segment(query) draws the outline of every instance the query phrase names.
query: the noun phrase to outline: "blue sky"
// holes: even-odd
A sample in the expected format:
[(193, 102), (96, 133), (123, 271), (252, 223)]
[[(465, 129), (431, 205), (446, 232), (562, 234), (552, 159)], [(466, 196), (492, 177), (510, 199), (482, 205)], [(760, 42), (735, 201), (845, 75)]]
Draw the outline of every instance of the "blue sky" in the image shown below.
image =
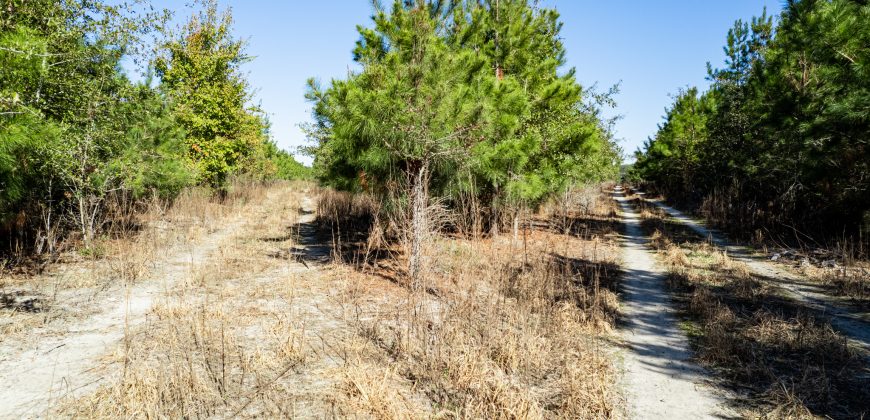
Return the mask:
[[(602, 1), (580, 0), (542, 0), (541, 5), (558, 9), (564, 24), (562, 35), (567, 51), (567, 66), (576, 67), (579, 81), (587, 87), (597, 83), (600, 91), (620, 82), (620, 93), (616, 96), (617, 108), (609, 114), (623, 116), (616, 124), (616, 133), (624, 150), (630, 154), (655, 132), (673, 93), (687, 85), (706, 87), (706, 61), (719, 66), (723, 60), (722, 48), (727, 31), (736, 19), (747, 19), (760, 14), (765, 6), (770, 14), (779, 14), (784, 0), (618, 0)], [(297, 125), (310, 120), (310, 105), (304, 99), (305, 81), (312, 76), (326, 83), (331, 79), (345, 77), (352, 64), (351, 51), (357, 38), (356, 24), (368, 25), (371, 13), (369, 0), (314, 1), (222, 0), (221, 4), (232, 8), (237, 36), (249, 40), (248, 53), (257, 58), (243, 67), (256, 91), (256, 99), (270, 115), (274, 137), (279, 146), (292, 152), (306, 141)], [(191, 12), (182, 1), (157, 0), (154, 5), (176, 10), (178, 20), (184, 20)]]

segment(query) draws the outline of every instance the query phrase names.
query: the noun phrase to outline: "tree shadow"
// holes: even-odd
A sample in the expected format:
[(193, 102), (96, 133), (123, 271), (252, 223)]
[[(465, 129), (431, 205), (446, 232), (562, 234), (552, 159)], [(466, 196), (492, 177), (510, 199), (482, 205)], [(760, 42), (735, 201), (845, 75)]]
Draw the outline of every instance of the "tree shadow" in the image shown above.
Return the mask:
[(832, 418), (862, 418), (870, 412), (870, 368), (867, 357), (841, 336), (834, 333), (830, 317), (817, 309), (779, 295), (763, 292), (759, 280), (731, 278), (716, 284), (697, 284), (678, 274), (670, 273), (669, 281), (682, 315), (698, 327), (688, 335), (702, 363), (719, 374), (725, 385), (743, 395), (736, 403), (756, 406), (763, 404), (776, 407), (803, 404), (816, 416)]
[[(393, 282), (400, 283), (401, 274), (400, 270), (391, 268), (389, 261), (395, 257), (395, 252), (387, 247), (371, 248), (368, 241), (372, 226), (371, 220), (346, 220), (341, 223), (332, 223), (310, 218), (304, 218), (309, 220), (301, 221), (289, 226), (286, 235), (260, 238), (264, 242), (280, 243), (288, 240), (294, 242), (290, 248), (279, 250), (270, 254), (273, 258), (291, 259), (302, 263), (307, 266), (311, 264), (322, 265), (330, 263), (338, 263), (348, 265), (357, 270), (380, 268), (382, 269), (371, 272)], [(300, 214), (307, 215), (312, 213), (300, 210)]]
[(38, 313), (43, 312), (48, 309), (45, 301), (41, 297), (22, 291), (17, 291), (15, 292), (0, 292), (0, 310), (10, 310), (15, 312)]
[(502, 268), (501, 292), (505, 297), (546, 303), (551, 305), (567, 302), (581, 309), (586, 314), (612, 324), (619, 318), (618, 305), (612, 305), (612, 300), (602, 297), (602, 290), (609, 290), (615, 294), (621, 277), (621, 270), (616, 264), (605, 262), (597, 262), (585, 259), (568, 257), (555, 253), (546, 253), (543, 260), (535, 258), (534, 263), (526, 262), (518, 265), (514, 264), (507, 265)]
[(620, 233), (622, 230), (622, 222), (613, 217), (608, 217), (588, 214), (586, 215), (571, 217), (567, 219), (567, 234), (586, 240), (590, 240), (594, 237), (602, 237)]
[(586, 259), (569, 257), (555, 253), (550, 253), (550, 264), (554, 265), (560, 268), (567, 268), (572, 276), (576, 286), (588, 289), (593, 289), (596, 287), (604, 288), (616, 293), (623, 275), (623, 271), (617, 263), (609, 262), (597, 262)]

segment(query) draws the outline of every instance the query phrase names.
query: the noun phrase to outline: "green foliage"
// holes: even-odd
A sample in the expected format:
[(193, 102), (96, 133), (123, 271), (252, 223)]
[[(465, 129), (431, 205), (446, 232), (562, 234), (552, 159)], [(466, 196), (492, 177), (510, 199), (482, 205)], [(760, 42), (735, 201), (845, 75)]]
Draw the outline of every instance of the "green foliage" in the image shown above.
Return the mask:
[[(851, 0), (801, 0), (789, 2), (776, 24), (765, 14), (749, 23), (738, 21), (728, 35), (725, 50), (727, 60), (724, 69), (709, 69), (712, 89), (698, 98), (694, 91), (681, 92), (656, 135), (639, 155), (635, 173), (671, 195), (697, 204), (704, 200), (731, 204), (707, 209), (718, 219), (752, 227), (769, 226), (784, 222), (815, 230), (833, 229), (855, 233), (870, 209), (870, 152), (868, 146), (870, 117), (870, 4)], [(687, 133), (685, 123), (702, 128), (695, 138)]]
[(27, 202), (38, 196), (45, 180), (47, 154), (45, 148), (50, 144), (57, 141), (61, 134), (60, 127), (30, 114), (21, 114), (13, 117), (4, 119), (0, 125), (0, 222), (4, 222), (12, 218), (16, 212), (24, 208)]
[(185, 187), (194, 183), (196, 173), (184, 158), (186, 151), (186, 147), (184, 131), (175, 120), (170, 110), (169, 103), (163, 99), (161, 95), (149, 88), (147, 84), (137, 86), (134, 91), (135, 100), (127, 103), (128, 129), (123, 139), (121, 152), (108, 162), (108, 170), (116, 174), (122, 185), (129, 189), (135, 199), (148, 197), (155, 195), (165, 199), (172, 199)]
[(445, 29), (447, 11), (430, 4), (408, 5), (396, 1), (390, 13), (380, 10), (374, 15), (375, 29), (360, 29), (361, 38), (354, 53), (364, 70), (345, 81), (334, 81), (328, 92), (321, 91), (314, 83), (308, 97), (316, 100), (315, 113), (323, 128), (328, 128), (328, 141), (322, 142), (315, 160), (322, 179), (341, 187), (349, 188), (363, 176), (372, 187), (380, 189), (423, 170), (434, 170), (436, 182), (443, 184), (445, 172), (452, 172), (463, 151), (463, 145), (478, 129), (481, 107), (475, 100), (477, 92), (471, 87), (486, 82), (475, 69), (480, 69), (484, 63), (472, 53), (454, 54), (438, 34)]
[(312, 178), (312, 170), (296, 160), (293, 155), (283, 150), (277, 150), (272, 158), (276, 168), (275, 178), (285, 180), (303, 180)]
[(659, 188), (669, 191), (681, 191), (685, 194), (694, 194), (694, 184), (701, 162), (701, 152), (708, 138), (708, 119), (715, 109), (714, 97), (708, 94), (700, 95), (696, 88), (690, 88), (679, 92), (672, 107), (667, 110), (665, 122), (660, 125), (655, 137), (647, 141), (644, 153), (638, 156), (637, 163), (632, 169), (633, 173), (641, 172), (640, 177), (649, 180), (654, 180)]
[(216, 1), (207, 1), (204, 10), (191, 18), (178, 36), (163, 46), (164, 53), (155, 61), (157, 75), (162, 79), (162, 88), (168, 92), (173, 101), (175, 118), (187, 132), (188, 156), (198, 170), (200, 181), (217, 188), (225, 188), (228, 176), (234, 173), (244, 172), (265, 176), (274, 170), (263, 160), (268, 141), (265, 122), (259, 110), (246, 106), (251, 99), (250, 88), (238, 67), (251, 58), (244, 55), (244, 42), (231, 37), (232, 17), (229, 12), (219, 13)]
[(359, 27), (360, 37), (353, 54), (363, 69), (344, 80), (333, 80), (325, 90), (311, 80), (308, 98), (313, 101), (316, 124), (308, 128), (308, 135), (314, 141), (315, 173), (324, 182), (344, 190), (365, 188), (380, 192), (408, 182), (419, 170), (427, 170), (427, 188), (436, 196), (451, 199), (470, 192), (491, 204), (525, 202), (533, 205), (572, 182), (615, 177), (620, 154), (589, 95), (576, 83), (573, 70), (559, 72), (564, 63), (564, 49), (559, 39), (560, 25), (556, 11), (534, 7), (526, 1), (506, 0), (495, 4), (471, 2), (395, 1), (389, 9), (376, 7), (371, 28)]
[(169, 113), (167, 100), (147, 84), (133, 85), (119, 70), (122, 57), (143, 49), (141, 39), (159, 25), (163, 16), (158, 13), (139, 13), (127, 6), (112, 6), (99, 2), (1, 0), (0, 8), (4, 13), (0, 19), (0, 108), (0, 230), (14, 233), (17, 240), (30, 241), (40, 249), (44, 234), (28, 239), (30, 232), (61, 228), (79, 229), (87, 245), (100, 228), (107, 198), (112, 192), (142, 200), (155, 195), (168, 199), (193, 181), (193, 172), (183, 158), (184, 133)]

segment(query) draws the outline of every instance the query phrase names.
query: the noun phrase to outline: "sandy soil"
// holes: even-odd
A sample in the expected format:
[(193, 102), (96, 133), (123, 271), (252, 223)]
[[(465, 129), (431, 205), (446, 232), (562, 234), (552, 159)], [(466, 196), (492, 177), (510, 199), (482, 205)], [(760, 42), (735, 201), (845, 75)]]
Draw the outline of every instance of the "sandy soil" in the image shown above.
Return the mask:
[(101, 357), (120, 344), (130, 328), (144, 321), (155, 299), (189, 273), (192, 267), (200, 264), (228, 237), (240, 226), (242, 221), (237, 219), (193, 244), (182, 246), (167, 253), (168, 257), (155, 265), (159, 267), (144, 280), (131, 287), (113, 287), (99, 297), (95, 306), (101, 309), (88, 318), (70, 323), (59, 323), (39, 328), (29, 334), (25, 342), (4, 342), (0, 352), (3, 356), (0, 362), (0, 418), (41, 417), (48, 414), (54, 402), (62, 398), (82, 394), (94, 388), (104, 376), (100, 361)]
[[(54, 322), (21, 335), (22, 339), (3, 341), (0, 348), (0, 418), (42, 418), (57, 415), (57, 409), (70, 410), (65, 405), (113, 384), (122, 363), (125, 341), (142, 339), (140, 330), (160, 320), (155, 308), (181, 298), (178, 291), (189, 289), (191, 280), (208, 267), (227, 263), (226, 251), (262, 234), (264, 222), (272, 216), (295, 221), (294, 246), (288, 250), (279, 246), (275, 255), (261, 257), (271, 263), (262, 273), (255, 267), (260, 261), (235, 273), (238, 279), (225, 281), (226, 287), (247, 293), (254, 289), (275, 290), (288, 282), (292, 283), (292, 302), (285, 302), (279, 297), (258, 300), (264, 312), (278, 311), (303, 325), (306, 360), (305, 367), (288, 372), (280, 379), (293, 394), (293, 412), (298, 415), (318, 417), (329, 411), (329, 399), (336, 386), (329, 373), (345, 362), (331, 348), (350, 328), (344, 324), (341, 309), (333, 300), (337, 285), (324, 279), (318, 266), (330, 260), (330, 248), (322, 245), (314, 238), (315, 200), (309, 196), (302, 199), (298, 217), (284, 214), (294, 209), (285, 202), (296, 197), (273, 191), (262, 205), (246, 206), (223, 222), (221, 228), (193, 242), (178, 246), (153, 262), (154, 270), (132, 287), (114, 286), (91, 299), (85, 315), (58, 319)], [(194, 305), (198, 297), (192, 296), (187, 304)], [(267, 231), (280, 232), (282, 226)], [(78, 293), (91, 293), (90, 289), (83, 289)]]
[(725, 407), (726, 397), (707, 382), (708, 372), (693, 362), (688, 340), (680, 329), (665, 281), (664, 272), (657, 266), (652, 252), (645, 247), (647, 239), (641, 231), (639, 217), (624, 197), (621, 188), (617, 187), (615, 195), (622, 210), (622, 216), (626, 226), (623, 249), (623, 268), (625, 272), (623, 280), (623, 315), (626, 320), (622, 335), (625, 344), (623, 380), (630, 418), (648, 419), (661, 418), (688, 419), (737, 417)]
[(754, 255), (750, 249), (730, 243), (723, 235), (707, 227), (701, 222), (689, 217), (683, 213), (657, 200), (647, 200), (667, 212), (671, 218), (688, 227), (700, 235), (709, 238), (713, 244), (726, 251), (731, 258), (746, 264), (753, 273), (766, 281), (773, 283), (784, 291), (790, 297), (812, 309), (829, 317), (832, 325), (850, 339), (851, 344), (860, 349), (870, 362), (870, 316), (849, 309), (837, 304), (834, 298), (826, 293), (822, 285), (813, 283), (795, 274), (784, 270), (776, 264)]

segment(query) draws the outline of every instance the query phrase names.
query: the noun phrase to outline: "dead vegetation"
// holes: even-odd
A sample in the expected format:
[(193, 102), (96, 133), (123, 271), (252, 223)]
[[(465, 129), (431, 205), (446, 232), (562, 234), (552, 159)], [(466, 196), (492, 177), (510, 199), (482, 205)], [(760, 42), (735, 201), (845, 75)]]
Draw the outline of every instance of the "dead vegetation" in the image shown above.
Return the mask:
[[(864, 310), (870, 308), (870, 262), (866, 258), (867, 252), (860, 246), (861, 242), (842, 238), (831, 244), (821, 244), (813, 242), (809, 237), (795, 230), (793, 234), (794, 238), (790, 240), (780, 238), (774, 239), (770, 233), (758, 230), (748, 243), (767, 258), (789, 271), (806, 279), (826, 286), (826, 293), (843, 298), (848, 302)], [(644, 228), (651, 232), (667, 229), (676, 243), (690, 241), (697, 236), (695, 232), (682, 224), (670, 222), (665, 212), (647, 201), (650, 197), (634, 195), (631, 202), (634, 207), (639, 209), (643, 220)], [(789, 242), (796, 246), (788, 247)]]
[[(70, 395), (51, 408), (56, 415), (78, 418), (302, 417), (451, 418), (607, 418), (621, 415), (622, 405), (610, 341), (617, 318), (619, 275), (614, 203), (600, 199), (587, 211), (560, 215), (566, 219), (601, 223), (571, 230), (544, 213), (524, 222), (520, 241), (509, 235), (473, 238), (459, 234), (434, 236), (423, 249), (426, 289), (414, 290), (407, 279), (400, 240), (381, 230), (380, 237), (355, 232), (375, 225), (372, 201), (329, 192), (321, 193), (301, 184), (250, 188), (244, 197), (218, 204), (194, 193), (147, 224), (136, 240), (97, 259), (86, 260), (96, 271), (82, 270), (90, 275), (121, 267), (114, 260), (131, 262), (139, 248), (152, 247), (154, 254), (140, 255), (142, 267), (115, 271), (118, 281), (151, 281), (153, 262), (163, 257), (160, 245), (194, 249), (195, 240), (230, 219), (239, 225), (209, 252), (194, 258), (185, 275), (168, 285), (143, 322), (130, 325), (120, 346), (94, 369), (104, 379), (83, 395)], [(326, 264), (319, 258), (324, 248), (332, 258)], [(306, 197), (323, 196), (316, 204)], [(315, 208), (322, 221), (313, 221)]]
[(863, 309), (870, 309), (870, 261), (847, 257), (848, 253), (835, 250), (831, 251), (821, 248), (800, 250), (782, 249), (770, 253), (770, 260), (778, 263), (783, 267), (808, 279), (826, 285), (831, 294), (844, 298), (851, 303)]
[(870, 411), (864, 392), (869, 384), (866, 376), (861, 374), (863, 361), (824, 317), (787, 298), (768, 281), (755, 277), (744, 264), (733, 260), (725, 253), (701, 238), (670, 222), (661, 212), (647, 210), (642, 224), (652, 238), (651, 245), (658, 250), (669, 271), (669, 282), (687, 319), (685, 326), (702, 363), (718, 372), (740, 395), (745, 395), (743, 401), (758, 416), (769, 418), (861, 418)]
[(87, 249), (75, 249), (67, 247), (65, 252), (57, 254), (52, 261), (29, 261), (7, 269), (0, 268), (0, 343), (12, 339), (23, 338), (23, 334), (37, 327), (84, 317), (99, 309), (95, 304), (99, 297), (111, 290), (130, 286), (142, 280), (155, 270), (156, 262), (195, 246), (201, 238), (216, 231), (232, 216), (237, 215), (246, 203), (263, 195), (266, 187), (260, 184), (243, 180), (236, 180), (223, 200), (217, 200), (210, 191), (200, 188), (189, 188), (171, 203), (152, 201), (149, 206), (134, 213), (130, 209)]
[[(408, 283), (400, 245), (390, 240), (371, 242), (371, 237), (352, 233), (354, 226), (371, 226), (369, 201), (322, 192), (318, 212), (350, 218), (313, 221), (314, 203), (303, 211), (304, 197), (319, 193), (304, 186), (268, 188), (239, 208), (247, 221), (159, 299), (144, 323), (130, 328), (121, 346), (99, 368), (106, 379), (91, 393), (62, 401), (55, 412), (66, 417), (139, 417), (158, 418), (177, 417), (606, 418), (620, 415), (622, 406), (609, 339), (616, 319), (619, 270), (616, 264), (617, 244), (611, 235), (554, 233), (549, 217), (541, 216), (525, 223), (523, 240), (516, 241), (508, 235), (475, 239), (458, 235), (434, 236), (425, 249), (426, 290), (414, 291)], [(576, 219), (613, 217), (611, 202), (604, 200), (587, 214), (571, 213)], [(334, 257), (326, 264), (315, 258), (325, 246)], [(319, 235), (306, 229), (319, 225)]]
[[(362, 412), (380, 418), (413, 418), (425, 416), (460, 418), (597, 418), (615, 416), (620, 407), (613, 363), (606, 340), (615, 321), (617, 306), (615, 291), (619, 273), (615, 263), (616, 246), (611, 237), (567, 235), (532, 226), (551, 226), (551, 216), (526, 221), (522, 241), (515, 241), (508, 235), (475, 240), (461, 235), (441, 236), (431, 241), (424, 250), (426, 291), (415, 294), (405, 276), (402, 249), (381, 241), (380, 246), (389, 249), (374, 249), (371, 241), (356, 244), (356, 264), (336, 264), (331, 269), (332, 274), (342, 278), (345, 285), (343, 306), (354, 315), (347, 320), (358, 338), (346, 344), (345, 357), (336, 401), (342, 414), (350, 415)], [(608, 217), (613, 210), (608, 200), (602, 200), (600, 208), (570, 217)], [(374, 258), (370, 256), (393, 254), (394, 258)], [(341, 226), (335, 219), (325, 225)]]
[(298, 297), (297, 284), (302, 273), (287, 265), (286, 260), (272, 258), (272, 250), (290, 247), (294, 239), (288, 236), (279, 241), (274, 240), (275, 233), (285, 233), (299, 215), (303, 190), (308, 187), (302, 185), (248, 189), (242, 205), (247, 221), (237, 234), (224, 241), (212, 255), (193, 266), (187, 276), (175, 285), (152, 309), (145, 323), (128, 331), (123, 344), (109, 359), (103, 368), (111, 378), (89, 395), (64, 402), (59, 409), (64, 416), (112, 418), (124, 417), (173, 418), (221, 416), (291, 416), (296, 412), (298, 400), (285, 388), (288, 378), (311, 358), (307, 341), (305, 317), (300, 317), (293, 304)]

